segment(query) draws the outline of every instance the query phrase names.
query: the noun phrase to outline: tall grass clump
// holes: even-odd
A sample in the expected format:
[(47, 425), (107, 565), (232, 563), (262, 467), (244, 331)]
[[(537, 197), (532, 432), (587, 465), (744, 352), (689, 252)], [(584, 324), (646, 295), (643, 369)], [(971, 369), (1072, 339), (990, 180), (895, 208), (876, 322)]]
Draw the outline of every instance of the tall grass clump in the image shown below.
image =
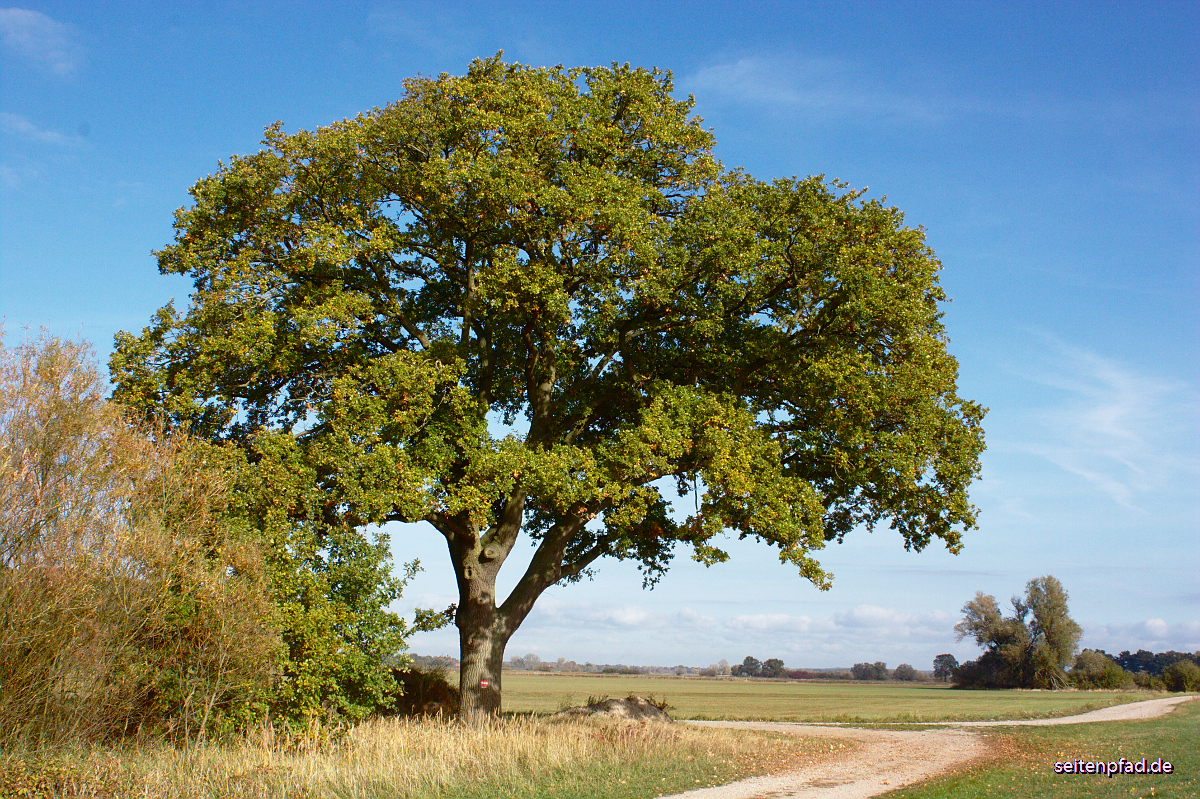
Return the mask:
[(5, 747), (112, 738), (140, 731), (190, 738), (243, 724), (255, 715), (276, 668), (280, 640), (272, 625), (272, 607), (258, 550), (220, 516), (227, 490), (210, 461), (216, 451), (134, 421), (105, 399), (106, 384), (85, 345), (42, 336), (9, 349), (0, 347), (0, 745)]
[(562, 797), (654, 796), (725, 783), (747, 776), (781, 770), (844, 750), (842, 744), (754, 732), (692, 727), (677, 724), (603, 719), (556, 719), (516, 717), (467, 726), (447, 719), (377, 718), (348, 727), (332, 728), (314, 717), (306, 730), (286, 726), (256, 725), (240, 736), (183, 747), (148, 742), (101, 751), (80, 749), (60, 751), (52, 761), (0, 757), (0, 795), (17, 795), (26, 786), (47, 786), (46, 794), (67, 785), (64, 795), (108, 797), (176, 797), (180, 799), (451, 799)]

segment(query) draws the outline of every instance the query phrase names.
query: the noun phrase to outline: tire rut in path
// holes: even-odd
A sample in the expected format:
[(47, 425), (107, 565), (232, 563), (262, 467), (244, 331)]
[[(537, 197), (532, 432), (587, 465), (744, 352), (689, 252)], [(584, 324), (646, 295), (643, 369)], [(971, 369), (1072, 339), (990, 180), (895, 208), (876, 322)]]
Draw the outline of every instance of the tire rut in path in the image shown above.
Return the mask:
[(1197, 697), (1183, 696), (1119, 705), (1074, 716), (1050, 719), (990, 722), (942, 722), (936, 726), (949, 728), (916, 731), (871, 729), (783, 722), (732, 722), (688, 721), (697, 725), (780, 732), (803, 737), (854, 741), (858, 746), (842, 757), (825, 759), (793, 771), (750, 778), (726, 785), (694, 790), (675, 795), (674, 799), (865, 799), (960, 768), (987, 753), (987, 743), (981, 735), (964, 728), (988, 726), (1041, 726), (1152, 718), (1166, 714), (1178, 704)]

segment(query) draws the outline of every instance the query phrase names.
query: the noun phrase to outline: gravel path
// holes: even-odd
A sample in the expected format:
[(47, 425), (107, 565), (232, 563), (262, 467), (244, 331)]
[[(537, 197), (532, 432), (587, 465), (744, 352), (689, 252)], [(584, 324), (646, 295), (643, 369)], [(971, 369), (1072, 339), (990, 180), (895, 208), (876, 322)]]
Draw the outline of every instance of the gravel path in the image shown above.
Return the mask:
[(916, 731), (886, 730), (781, 722), (729, 722), (691, 721), (690, 724), (781, 732), (805, 737), (854, 741), (858, 746), (842, 758), (821, 760), (793, 771), (743, 780), (723, 786), (695, 790), (675, 795), (680, 799), (863, 799), (931, 778), (943, 772), (958, 768), (987, 753), (986, 741), (965, 727), (1000, 726), (1040, 726), (1153, 718), (1166, 714), (1178, 704), (1197, 697), (1181, 696), (1120, 705), (1069, 717), (1020, 721), (944, 722), (936, 726), (954, 728)]

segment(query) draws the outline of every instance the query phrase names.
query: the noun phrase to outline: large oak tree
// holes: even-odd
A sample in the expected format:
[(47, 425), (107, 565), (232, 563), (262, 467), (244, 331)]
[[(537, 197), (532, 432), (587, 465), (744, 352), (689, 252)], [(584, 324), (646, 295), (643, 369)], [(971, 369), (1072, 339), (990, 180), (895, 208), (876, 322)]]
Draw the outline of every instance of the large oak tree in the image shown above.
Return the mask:
[[(140, 336), (120, 335), (112, 364), (121, 401), (188, 423), (191, 431), (264, 458), (261, 442), (285, 440), (328, 499), (319, 511), (332, 525), (427, 521), (445, 537), (457, 579), (463, 709), (470, 718), (499, 712), (503, 647), (548, 586), (580, 578), (601, 557), (639, 560), (650, 583), (662, 575), (679, 543), (707, 565), (726, 559), (718, 538), (726, 531), (759, 539), (821, 588), (830, 578), (811, 555), (828, 541), (887, 520), (916, 551), (938, 537), (955, 553), (976, 517), (966, 490), (979, 471), (983, 408), (956, 395), (956, 361), (948, 354), (939, 309), (938, 263), (919, 229), (906, 228), (899, 211), (818, 178), (762, 181), (722, 167), (712, 156), (713, 137), (673, 94), (669, 73), (628, 68), (529, 68), (496, 58), (473, 62), (467, 75), (411, 78), (397, 103), (311, 133), (268, 128), (263, 151), (234, 159), (191, 189), (195, 203), (177, 214), (175, 242), (158, 253), (161, 272), (191, 275), (196, 286), (186, 315), (166, 307)], [(509, 597), (495, 596), (496, 575), (522, 534), (537, 542), (536, 554)], [(672, 508), (669, 497), (694, 492), (690, 516)]]

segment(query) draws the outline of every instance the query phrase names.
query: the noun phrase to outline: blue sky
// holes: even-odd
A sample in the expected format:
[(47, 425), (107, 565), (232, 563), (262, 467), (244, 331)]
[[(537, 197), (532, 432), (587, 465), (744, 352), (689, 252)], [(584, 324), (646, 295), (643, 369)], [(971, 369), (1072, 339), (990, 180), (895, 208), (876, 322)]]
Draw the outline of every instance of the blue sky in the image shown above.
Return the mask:
[[(0, 313), (10, 341), (26, 327), (89, 339), (105, 359), (116, 330), (139, 330), (172, 297), (185, 304), (189, 283), (158, 275), (150, 252), (171, 240), (172, 213), (188, 201), (187, 188), (231, 154), (255, 151), (264, 126), (281, 119), (289, 131), (323, 125), (396, 100), (408, 75), (463, 72), (471, 59), (504, 50), (506, 59), (537, 65), (628, 63), (667, 68), (716, 136), (721, 161), (759, 177), (822, 174), (885, 196), (924, 229), (942, 262), (951, 350), (961, 362), (960, 393), (989, 407), (983, 477), (971, 491), (982, 517), (957, 558), (935, 548), (907, 554), (891, 530), (853, 534), (820, 557), (837, 576), (833, 590), (819, 593), (762, 547), (732, 542), (733, 561), (707, 570), (683, 559), (653, 592), (644, 592), (632, 566), (605, 562), (594, 582), (550, 590), (510, 644), (509, 653), (582, 661), (669, 665), (779, 656), (792, 666), (829, 667), (876, 659), (928, 668), (938, 652), (973, 658), (978, 650), (952, 633), (962, 605), (979, 589), (1006, 600), (1033, 577), (1054, 573), (1065, 585), (1088, 647), (1200, 651), (1200, 147), (1200, 7), (1192, 3), (675, 3), (649, 7), (584, 3), (294, 3), (36, 4), (0, 10)], [(398, 607), (444, 606), (455, 599), (446, 554), (432, 529), (390, 529), (397, 561), (419, 557), (426, 567)], [(416, 652), (456, 654), (456, 637), (448, 630), (413, 637)]]

